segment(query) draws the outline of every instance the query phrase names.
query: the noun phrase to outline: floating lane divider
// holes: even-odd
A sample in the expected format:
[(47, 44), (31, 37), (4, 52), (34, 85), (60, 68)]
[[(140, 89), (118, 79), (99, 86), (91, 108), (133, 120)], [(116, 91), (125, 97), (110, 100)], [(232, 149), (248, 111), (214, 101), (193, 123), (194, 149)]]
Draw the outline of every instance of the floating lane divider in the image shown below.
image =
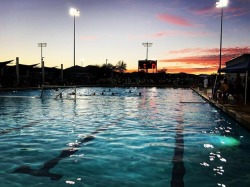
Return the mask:
[[(44, 177), (50, 177), (51, 180), (60, 180), (63, 176), (64, 175), (60, 174), (51, 173), (50, 170), (56, 166), (59, 162), (61, 160), (65, 158), (69, 157), (78, 151), (80, 146), (85, 143), (89, 142), (95, 139), (95, 137), (94, 135), (99, 133), (108, 129), (109, 126), (117, 124), (114, 121), (113, 123), (97, 128), (95, 131), (88, 135), (83, 138), (78, 139), (77, 143), (74, 144), (70, 147), (63, 149), (58, 157), (52, 159), (44, 163), (42, 167), (41, 168), (37, 170), (30, 168), (30, 166), (24, 165), (14, 170), (13, 173), (17, 173), (28, 174), (33, 176)], [(120, 121), (122, 119), (119, 119), (116, 121)]]
[(184, 187), (184, 176), (186, 172), (183, 159), (184, 153), (184, 133), (183, 135), (184, 127), (183, 116), (182, 111), (183, 113), (182, 107), (181, 105), (179, 109), (178, 109), (180, 114), (179, 115), (177, 120), (176, 133), (175, 140), (175, 144), (174, 155), (172, 160), (173, 164), (172, 175), (171, 183), (171, 187)]
[[(72, 95), (74, 95), (74, 99), (76, 99), (76, 92), (77, 86), (52, 86), (42, 85), (41, 87), (41, 91), (40, 98), (43, 99), (44, 97), (44, 90), (48, 89), (52, 89), (59, 90), (59, 94), (54, 98), (57, 99), (60, 95), (60, 97), (62, 96), (62, 92), (66, 90), (68, 88), (74, 88), (74, 91), (71, 93), (75, 93)], [(64, 88), (62, 91), (58, 89), (61, 89)]]
[(35, 121), (31, 122), (28, 124), (18, 127), (11, 128), (9, 129), (5, 129), (0, 131), (0, 135), (4, 135), (5, 134), (13, 132), (11, 131), (16, 131), (26, 128), (34, 126), (38, 124), (39, 123), (41, 122), (39, 121)]
[(0, 98), (33, 98), (31, 99), (36, 98), (41, 98), (37, 96), (13, 96), (15, 95), (11, 96), (5, 95), (1, 95)]

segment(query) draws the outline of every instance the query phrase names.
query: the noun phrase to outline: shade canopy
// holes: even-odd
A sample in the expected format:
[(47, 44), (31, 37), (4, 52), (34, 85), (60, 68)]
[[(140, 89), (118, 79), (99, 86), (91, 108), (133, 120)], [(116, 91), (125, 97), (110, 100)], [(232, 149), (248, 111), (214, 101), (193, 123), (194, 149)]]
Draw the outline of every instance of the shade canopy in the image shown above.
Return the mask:
[(242, 73), (249, 72), (250, 70), (250, 54), (244, 54), (227, 62), (226, 63), (226, 67), (218, 70), (218, 72), (233, 73)]
[(0, 62), (0, 68), (4, 67), (8, 64), (12, 62), (14, 60), (10, 60), (8, 61)]
[[(248, 76), (250, 68), (250, 54), (244, 54), (240, 56), (232, 59), (227, 62), (226, 63), (226, 67), (218, 70), (218, 72), (233, 73), (245, 73), (245, 95), (244, 104), (248, 103), (247, 102), (247, 98), (248, 82)], [(216, 82), (215, 80), (215, 84), (216, 86)]]
[(232, 73), (245, 73), (247, 70), (249, 73), (250, 67), (250, 61), (246, 61), (244, 62), (230, 66), (220, 69), (219, 72)]

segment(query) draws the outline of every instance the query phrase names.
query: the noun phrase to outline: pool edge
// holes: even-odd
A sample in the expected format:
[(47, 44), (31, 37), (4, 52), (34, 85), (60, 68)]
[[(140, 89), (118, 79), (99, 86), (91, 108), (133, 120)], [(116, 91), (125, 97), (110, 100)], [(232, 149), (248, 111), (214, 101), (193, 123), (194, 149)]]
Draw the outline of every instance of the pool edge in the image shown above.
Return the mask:
[(237, 108), (242, 107), (249, 107), (250, 110), (250, 106), (248, 105), (229, 105), (231, 104), (224, 105), (217, 102), (208, 97), (204, 93), (204, 92), (199, 91), (193, 88), (191, 88), (191, 89), (205, 100), (215, 107), (216, 108), (223, 112), (232, 118), (236, 121), (242, 126), (248, 130), (250, 133), (250, 116), (239, 111), (237, 111)]

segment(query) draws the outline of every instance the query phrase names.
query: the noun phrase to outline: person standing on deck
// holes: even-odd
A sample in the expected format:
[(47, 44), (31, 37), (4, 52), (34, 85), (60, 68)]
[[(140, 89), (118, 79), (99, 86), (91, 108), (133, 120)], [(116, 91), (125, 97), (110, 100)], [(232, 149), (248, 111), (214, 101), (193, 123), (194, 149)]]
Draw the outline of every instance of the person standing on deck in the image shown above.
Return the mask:
[(208, 78), (206, 76), (203, 82), (204, 84), (204, 88), (207, 89), (208, 87)]
[(244, 95), (244, 88), (242, 84), (242, 78), (241, 78), (239, 73), (237, 73), (234, 83), (234, 99), (235, 97), (236, 101), (239, 101), (240, 97), (240, 95)]

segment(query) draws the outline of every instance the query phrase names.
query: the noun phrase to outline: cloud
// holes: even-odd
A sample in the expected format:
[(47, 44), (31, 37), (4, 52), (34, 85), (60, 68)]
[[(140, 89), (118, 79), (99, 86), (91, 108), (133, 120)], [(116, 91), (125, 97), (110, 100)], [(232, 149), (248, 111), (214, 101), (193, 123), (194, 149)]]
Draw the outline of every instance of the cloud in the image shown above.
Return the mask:
[(204, 31), (183, 31), (173, 30), (169, 30), (167, 31), (160, 31), (152, 34), (144, 35), (129, 35), (128, 38), (130, 40), (134, 40), (150, 38), (150, 39), (152, 38), (156, 39), (158, 38), (173, 37), (177, 36), (178, 37), (200, 37), (212, 35), (215, 33), (212, 33)]
[(244, 16), (250, 13), (249, 10), (250, 9), (235, 7), (229, 7), (231, 8), (226, 8), (225, 11), (230, 13), (231, 14), (226, 14), (227, 19), (228, 18), (235, 17), (239, 17)]
[(204, 8), (196, 9), (192, 9), (191, 12), (196, 15), (203, 15), (210, 16), (215, 14), (216, 10), (219, 10), (213, 7), (206, 7)]
[(171, 37), (175, 36), (188, 37), (198, 37), (211, 35), (212, 33), (201, 31), (182, 31), (174, 30), (170, 30), (168, 31), (161, 31), (153, 34), (148, 37), (153, 38)]
[(166, 23), (173, 24), (173, 25), (188, 26), (194, 26), (191, 22), (186, 19), (182, 17), (172, 15), (166, 14), (157, 14), (156, 17), (157, 19)]
[(97, 40), (99, 38), (96, 36), (82, 36), (81, 35), (80, 40)]
[[(209, 16), (216, 17), (220, 16), (221, 9), (219, 8), (213, 7), (209, 6), (211, 7), (207, 7), (198, 9), (192, 9), (191, 12), (195, 15)], [(233, 7), (227, 7), (225, 8), (224, 9), (224, 14), (227, 18), (234, 17), (238, 17), (246, 15), (250, 13), (248, 9), (247, 8)]]
[[(188, 56), (195, 54), (206, 55), (215, 55), (219, 54), (219, 48), (187, 48), (179, 50), (174, 50), (167, 52), (170, 54), (180, 54)], [(222, 48), (222, 53), (227, 56), (238, 56), (239, 54), (248, 53), (250, 52), (250, 47), (248, 46), (244, 46), (242, 47), (234, 47)]]
[[(167, 67), (170, 72), (176, 72), (174, 71), (183, 72), (191, 72), (196, 73), (200, 72), (205, 73), (205, 69), (208, 73), (217, 72), (219, 65), (219, 49), (217, 48), (185, 48), (185, 49), (171, 51), (167, 52), (172, 56), (174, 55), (179, 57), (175, 58), (172, 58), (159, 60), (159, 63), (165, 63)], [(225, 64), (225, 62), (244, 53), (249, 53), (250, 51), (250, 47), (230, 47), (226, 48), (222, 48), (222, 68)]]
[[(196, 66), (196, 67), (200, 65), (203, 66), (213, 66), (217, 65), (219, 60), (219, 56), (217, 55), (206, 55), (202, 56), (199, 56), (183, 57), (167, 59), (160, 60), (160, 62), (169, 62), (174, 65), (179, 64), (181, 66), (192, 65)], [(224, 60), (225, 62), (225, 59)]]
[(167, 69), (167, 72), (170, 73), (179, 73), (181, 72), (193, 74), (211, 74), (215, 72), (214, 69), (214, 68), (205, 67), (203, 68), (191, 68), (193, 67), (185, 68), (178, 67), (176, 68), (171, 68)]

